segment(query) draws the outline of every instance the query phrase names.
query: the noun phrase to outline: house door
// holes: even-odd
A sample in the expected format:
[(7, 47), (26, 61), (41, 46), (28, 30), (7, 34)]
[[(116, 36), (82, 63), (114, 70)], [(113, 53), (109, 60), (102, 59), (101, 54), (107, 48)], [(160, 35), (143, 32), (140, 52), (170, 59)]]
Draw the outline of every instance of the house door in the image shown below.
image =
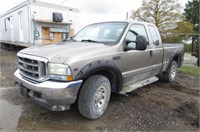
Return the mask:
[(13, 16), (11, 16), (10, 19), (10, 29), (11, 41), (14, 41), (14, 29), (13, 20)]
[(24, 41), (24, 37), (23, 24), (23, 19), (22, 12), (20, 12), (18, 13), (19, 19), (19, 41), (22, 42)]

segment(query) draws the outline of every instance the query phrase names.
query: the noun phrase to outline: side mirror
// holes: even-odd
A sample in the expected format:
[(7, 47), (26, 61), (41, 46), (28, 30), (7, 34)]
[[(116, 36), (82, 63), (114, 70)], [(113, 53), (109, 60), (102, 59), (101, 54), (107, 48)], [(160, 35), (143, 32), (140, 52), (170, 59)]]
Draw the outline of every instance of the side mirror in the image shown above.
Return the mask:
[(146, 37), (142, 35), (138, 35), (136, 38), (136, 50), (145, 50), (147, 47), (147, 42)]
[(136, 41), (134, 41), (126, 40), (126, 48), (125, 49), (126, 51), (131, 50), (145, 50), (147, 47), (147, 42), (146, 37), (142, 35), (138, 35), (136, 38)]

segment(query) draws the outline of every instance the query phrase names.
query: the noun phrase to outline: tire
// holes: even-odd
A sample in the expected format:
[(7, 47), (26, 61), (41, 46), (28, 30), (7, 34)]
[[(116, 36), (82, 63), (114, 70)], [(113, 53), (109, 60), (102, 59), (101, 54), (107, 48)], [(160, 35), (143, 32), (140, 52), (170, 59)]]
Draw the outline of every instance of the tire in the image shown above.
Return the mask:
[(94, 75), (90, 77), (84, 82), (84, 83), (80, 91), (78, 100), (78, 104), (79, 112), (85, 117), (91, 119), (96, 119), (100, 117), (104, 113), (107, 108), (110, 99), (111, 91), (111, 86), (109, 81), (105, 76), (101, 75)]
[(178, 66), (176, 61), (172, 61), (172, 62), (169, 68), (166, 72), (163, 73), (163, 77), (164, 81), (171, 82), (175, 81), (176, 77), (177, 71)]
[(199, 57), (197, 60), (197, 66), (199, 67), (200, 66)]

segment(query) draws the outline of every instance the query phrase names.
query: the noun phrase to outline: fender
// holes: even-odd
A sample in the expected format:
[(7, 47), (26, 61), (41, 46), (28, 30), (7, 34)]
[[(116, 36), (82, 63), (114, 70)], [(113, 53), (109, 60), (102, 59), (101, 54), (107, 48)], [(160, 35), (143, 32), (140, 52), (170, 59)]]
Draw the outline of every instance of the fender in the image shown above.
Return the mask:
[[(169, 70), (171, 64), (174, 59), (177, 63), (179, 67), (181, 64), (181, 57), (180, 53), (176, 53), (174, 54), (170, 57), (169, 63), (166, 70)], [(177, 56), (177, 61), (176, 59)]]
[(123, 79), (121, 71), (119, 69), (113, 62), (104, 60), (97, 60), (99, 61), (95, 61), (88, 64), (81, 69), (77, 75), (76, 74), (75, 80), (83, 79), (83, 80), (87, 79), (90, 76), (94, 74), (101, 74), (106, 76), (110, 81), (112, 87), (112, 91), (114, 92), (118, 92), (122, 90)]

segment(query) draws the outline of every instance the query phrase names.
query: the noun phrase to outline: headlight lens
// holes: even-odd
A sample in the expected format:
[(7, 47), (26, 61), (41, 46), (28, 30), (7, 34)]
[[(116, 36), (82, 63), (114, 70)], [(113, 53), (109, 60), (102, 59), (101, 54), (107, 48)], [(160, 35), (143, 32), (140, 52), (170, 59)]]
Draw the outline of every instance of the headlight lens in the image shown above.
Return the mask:
[(49, 76), (51, 79), (58, 80), (69, 81), (73, 80), (72, 75), (71, 68), (67, 65), (61, 64), (49, 63), (48, 66)]

